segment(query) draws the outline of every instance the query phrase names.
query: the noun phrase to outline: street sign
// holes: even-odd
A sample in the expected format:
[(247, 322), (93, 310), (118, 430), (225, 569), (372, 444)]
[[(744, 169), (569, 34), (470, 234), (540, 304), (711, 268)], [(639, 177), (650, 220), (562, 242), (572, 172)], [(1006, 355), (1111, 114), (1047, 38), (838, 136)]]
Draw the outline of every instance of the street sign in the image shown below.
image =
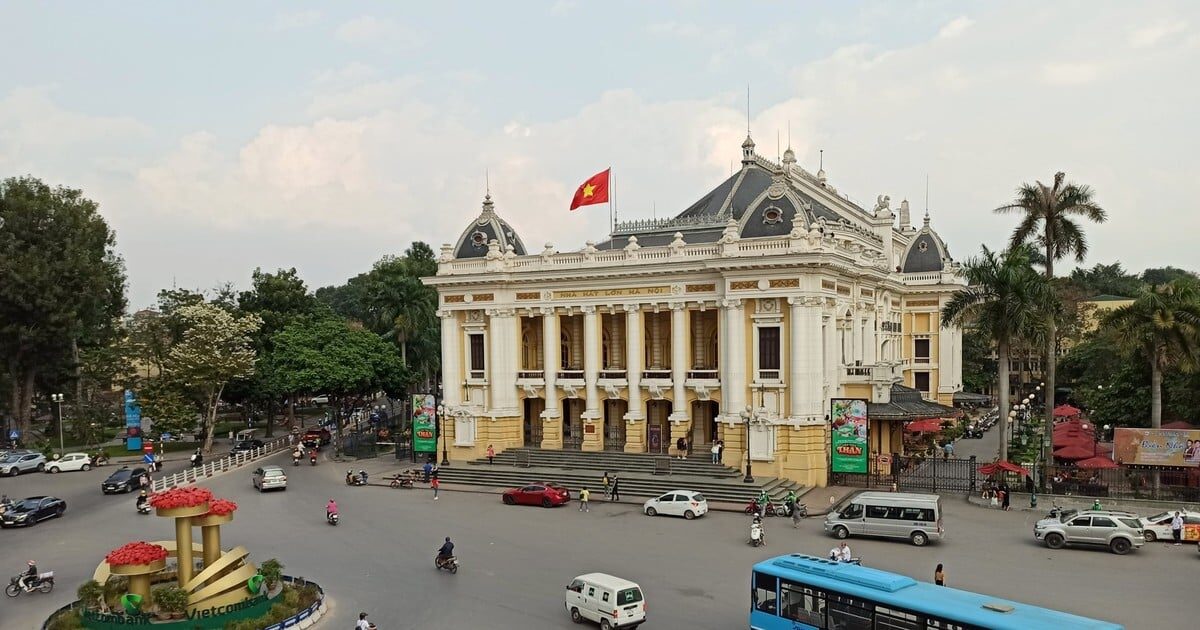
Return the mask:
[(8, 436), (10, 440), (17, 440), (19, 437), (19, 431), (15, 429), (13, 429), (9, 432)]

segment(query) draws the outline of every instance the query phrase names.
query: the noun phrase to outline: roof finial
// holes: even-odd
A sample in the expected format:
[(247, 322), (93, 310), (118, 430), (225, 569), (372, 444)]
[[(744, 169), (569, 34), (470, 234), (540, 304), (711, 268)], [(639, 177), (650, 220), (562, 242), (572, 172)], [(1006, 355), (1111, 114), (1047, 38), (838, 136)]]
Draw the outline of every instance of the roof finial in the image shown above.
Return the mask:
[(754, 156), (755, 144), (751, 137), (750, 130), (750, 87), (748, 83), (746, 97), (747, 137), (742, 144), (743, 154), (743, 164), (752, 164), (754, 161)]
[(790, 139), (790, 121), (788, 122), (787, 141), (787, 147), (783, 153), (782, 162), (786, 170), (790, 170), (792, 166), (796, 161), (794, 152), (791, 146)]
[(819, 149), (819, 169), (817, 175), (818, 180), (822, 184), (824, 184), (827, 178), (826, 172), (823, 168), (823, 149)]
[(485, 168), (485, 197), (490, 200), (490, 174), (489, 170)]
[(747, 84), (746, 99), (746, 107), (747, 129), (747, 133), (748, 137), (750, 136), (751, 126), (750, 119), (751, 121), (750, 96), (750, 84)]

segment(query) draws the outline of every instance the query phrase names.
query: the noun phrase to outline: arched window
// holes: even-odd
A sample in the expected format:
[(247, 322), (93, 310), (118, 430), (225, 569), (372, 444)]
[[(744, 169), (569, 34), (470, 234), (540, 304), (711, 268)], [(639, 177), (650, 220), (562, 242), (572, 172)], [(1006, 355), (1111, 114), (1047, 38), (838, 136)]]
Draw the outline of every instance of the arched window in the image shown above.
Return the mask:
[(560, 369), (565, 370), (569, 369), (570, 345), (570, 337), (566, 331), (560, 333)]

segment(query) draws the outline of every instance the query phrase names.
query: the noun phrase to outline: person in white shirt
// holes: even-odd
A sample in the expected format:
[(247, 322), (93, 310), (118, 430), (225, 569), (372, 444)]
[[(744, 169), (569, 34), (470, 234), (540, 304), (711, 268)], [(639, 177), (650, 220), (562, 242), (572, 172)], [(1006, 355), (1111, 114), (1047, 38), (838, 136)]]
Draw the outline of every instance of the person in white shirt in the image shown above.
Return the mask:
[(834, 546), (830, 551), (828, 555), (829, 560), (835, 562), (840, 561), (841, 551), (839, 546)]
[(372, 623), (367, 621), (366, 618), (368, 615), (364, 612), (360, 612), (358, 621), (356, 625), (356, 630), (375, 630), (376, 626)]
[(851, 562), (852, 556), (851, 551), (847, 543), (843, 542), (839, 544), (840, 556), (840, 561), (845, 562)]
[(1181, 545), (1182, 532), (1184, 520), (1180, 512), (1176, 511), (1170, 525), (1175, 547)]

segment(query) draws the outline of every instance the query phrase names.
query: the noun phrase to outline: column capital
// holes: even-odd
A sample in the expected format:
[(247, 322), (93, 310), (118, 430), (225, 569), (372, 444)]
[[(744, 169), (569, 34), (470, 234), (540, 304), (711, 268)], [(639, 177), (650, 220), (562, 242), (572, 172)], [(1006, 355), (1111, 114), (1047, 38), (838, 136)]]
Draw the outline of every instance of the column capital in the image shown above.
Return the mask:
[(495, 308), (491, 309), (486, 309), (485, 314), (491, 318), (506, 318), (515, 316), (515, 309), (511, 308)]
[(743, 307), (743, 300), (739, 299), (726, 299), (721, 301), (721, 307), (729, 309), (738, 309)]
[(686, 310), (687, 304), (683, 302), (673, 302), (669, 304), (669, 308), (673, 311), (681, 311)]
[(580, 307), (581, 312), (585, 314), (593, 314), (597, 311), (596, 306), (592, 305), (585, 305)]
[(635, 313), (639, 312), (641, 308), (641, 304), (624, 304), (621, 308), (627, 313)]
[(552, 306), (543, 306), (538, 309), (539, 313), (543, 316), (551, 316), (556, 314), (556, 308)]
[(456, 318), (456, 311), (443, 309), (438, 309), (440, 310), (435, 311), (436, 316), (442, 319), (450, 320)]

